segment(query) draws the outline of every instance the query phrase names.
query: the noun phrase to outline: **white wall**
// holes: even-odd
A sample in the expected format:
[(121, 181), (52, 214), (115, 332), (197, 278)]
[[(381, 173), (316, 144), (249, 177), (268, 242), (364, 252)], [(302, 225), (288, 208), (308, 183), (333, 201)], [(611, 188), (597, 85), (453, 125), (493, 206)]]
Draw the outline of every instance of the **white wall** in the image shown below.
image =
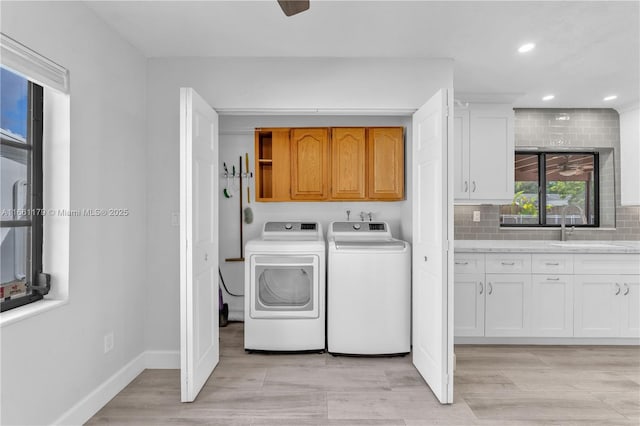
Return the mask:
[[(180, 86), (192, 87), (215, 108), (274, 109), (310, 109), (359, 110), (380, 109), (397, 110), (416, 109), (441, 87), (452, 88), (453, 64), (450, 60), (339, 58), (181, 58), (177, 59), (150, 59), (148, 63), (148, 189), (147, 206), (149, 213), (147, 227), (149, 306), (146, 322), (146, 343), (149, 350), (179, 350), (179, 293), (178, 228), (171, 225), (171, 215), (179, 210), (178, 161), (179, 122), (178, 107)], [(294, 214), (325, 222), (342, 218), (348, 204), (356, 212), (365, 209), (349, 203), (322, 203), (322, 209), (316, 212), (311, 203), (264, 203), (255, 212), (255, 223), (246, 229), (249, 237), (257, 235), (259, 224), (264, 221)], [(225, 226), (220, 245), (221, 257), (238, 256), (236, 205), (235, 197), (231, 202), (222, 198), (221, 227)], [(402, 203), (370, 203), (366, 209), (379, 212), (378, 218), (390, 220), (403, 237), (407, 238), (399, 223), (410, 218), (410, 201)], [(236, 161), (237, 154), (247, 152), (253, 157), (252, 138), (245, 133), (222, 135), (220, 155), (223, 161)], [(220, 121), (225, 128), (256, 126), (243, 117), (225, 117)], [(240, 265), (227, 266), (223, 263), (222, 267), (235, 289), (239, 287)], [(294, 117), (291, 123), (304, 123), (308, 118)], [(313, 117), (314, 123), (329, 122), (327, 118)], [(411, 176), (410, 157), (408, 157), (406, 176)], [(373, 117), (359, 117), (373, 125)], [(268, 119), (255, 117), (254, 124)], [(411, 183), (407, 181), (407, 194), (410, 194)], [(380, 117), (380, 121), (401, 119)], [(285, 120), (271, 118), (285, 125)], [(411, 153), (409, 142), (405, 150)]]
[[(131, 46), (120, 38), (80, 2), (2, 2), (1, 28), (4, 33), (70, 70), (71, 95), (70, 207), (74, 209), (89, 208), (129, 208), (132, 214), (125, 218), (74, 217), (70, 219), (69, 254), (69, 304), (2, 327), (2, 380), (1, 423), (9, 425), (26, 424), (50, 424), (125, 365), (144, 351), (144, 331), (143, 314), (146, 301), (145, 206), (146, 147), (145, 82), (146, 60)], [(103, 351), (103, 336), (112, 330), (115, 338), (115, 350), (105, 355)]]

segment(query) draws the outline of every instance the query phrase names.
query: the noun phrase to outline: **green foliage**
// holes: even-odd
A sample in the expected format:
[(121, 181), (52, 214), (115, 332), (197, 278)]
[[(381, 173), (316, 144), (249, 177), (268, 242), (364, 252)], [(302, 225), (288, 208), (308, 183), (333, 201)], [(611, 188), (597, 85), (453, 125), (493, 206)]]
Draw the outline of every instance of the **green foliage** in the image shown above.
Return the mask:
[(568, 201), (568, 204), (582, 206), (583, 208), (585, 200), (586, 184), (584, 181), (551, 181), (547, 183), (547, 194), (558, 194), (563, 199)]

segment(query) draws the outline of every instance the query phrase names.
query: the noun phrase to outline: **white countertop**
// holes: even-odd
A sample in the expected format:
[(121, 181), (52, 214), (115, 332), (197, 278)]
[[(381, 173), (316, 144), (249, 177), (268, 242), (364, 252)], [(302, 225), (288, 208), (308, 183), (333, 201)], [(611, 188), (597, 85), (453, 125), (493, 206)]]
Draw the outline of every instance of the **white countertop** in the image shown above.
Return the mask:
[(547, 253), (640, 253), (640, 241), (591, 241), (577, 240), (569, 241), (515, 240), (454, 240), (454, 252), (464, 253), (485, 252), (523, 252), (538, 253), (542, 252)]

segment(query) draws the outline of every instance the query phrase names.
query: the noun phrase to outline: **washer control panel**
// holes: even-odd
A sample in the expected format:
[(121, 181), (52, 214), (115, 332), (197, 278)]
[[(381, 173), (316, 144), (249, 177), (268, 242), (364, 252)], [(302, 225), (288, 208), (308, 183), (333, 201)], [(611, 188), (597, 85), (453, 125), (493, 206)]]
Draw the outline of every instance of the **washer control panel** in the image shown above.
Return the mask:
[(364, 233), (388, 233), (388, 228), (386, 222), (335, 222), (331, 224), (331, 230), (335, 233), (353, 232)]

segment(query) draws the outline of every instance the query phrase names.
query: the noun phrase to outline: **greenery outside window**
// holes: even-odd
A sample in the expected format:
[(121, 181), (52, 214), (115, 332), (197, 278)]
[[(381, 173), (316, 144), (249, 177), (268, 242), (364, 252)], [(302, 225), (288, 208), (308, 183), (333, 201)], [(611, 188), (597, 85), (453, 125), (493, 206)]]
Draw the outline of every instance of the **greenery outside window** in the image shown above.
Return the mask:
[(500, 206), (500, 225), (504, 227), (514, 226), (523, 227), (557, 227), (561, 225), (563, 217), (567, 226), (584, 227), (599, 227), (599, 160), (597, 152), (535, 152), (517, 151), (515, 155), (515, 180), (514, 197), (511, 204)]

